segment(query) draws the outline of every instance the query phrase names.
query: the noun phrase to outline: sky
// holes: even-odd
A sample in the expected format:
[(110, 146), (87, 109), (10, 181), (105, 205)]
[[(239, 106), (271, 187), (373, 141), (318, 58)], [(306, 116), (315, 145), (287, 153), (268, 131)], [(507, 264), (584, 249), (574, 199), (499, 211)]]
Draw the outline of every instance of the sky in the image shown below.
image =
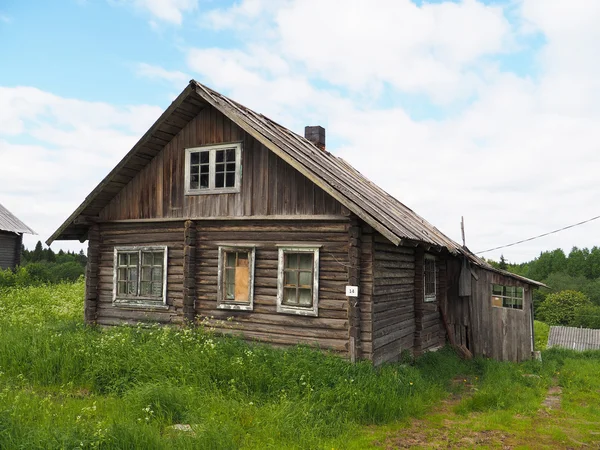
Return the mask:
[[(600, 1), (596, 0), (343, 0), (66, 0), (0, 0), (0, 202), (39, 234), (24, 239), (29, 248), (52, 234), (137, 141), (192, 78), (302, 134), (305, 125), (323, 125), (327, 131), (327, 149), (345, 160), (453, 239), (461, 243), (460, 220), (464, 216), (467, 247), (476, 252), (522, 240), (600, 215), (600, 57)], [(600, 246), (600, 219), (575, 228), (481, 256), (523, 263), (550, 249)], [(56, 241), (53, 250), (86, 248), (80, 242)]]

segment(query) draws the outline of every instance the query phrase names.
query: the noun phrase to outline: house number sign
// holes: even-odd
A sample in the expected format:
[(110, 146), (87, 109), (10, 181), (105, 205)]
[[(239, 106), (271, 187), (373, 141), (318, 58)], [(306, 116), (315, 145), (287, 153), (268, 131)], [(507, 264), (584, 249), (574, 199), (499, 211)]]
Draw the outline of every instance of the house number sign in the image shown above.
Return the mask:
[(351, 297), (358, 297), (358, 286), (346, 286), (346, 296)]

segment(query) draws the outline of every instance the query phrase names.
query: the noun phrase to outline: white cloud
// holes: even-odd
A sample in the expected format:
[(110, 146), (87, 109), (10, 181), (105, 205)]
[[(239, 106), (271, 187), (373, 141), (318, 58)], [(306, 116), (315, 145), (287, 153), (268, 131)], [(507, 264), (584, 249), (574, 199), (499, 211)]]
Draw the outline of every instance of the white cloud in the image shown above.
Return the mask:
[[(183, 23), (184, 14), (192, 12), (197, 9), (198, 0), (111, 0), (120, 3), (129, 3), (140, 10), (150, 14), (151, 16), (159, 21), (179, 25)], [(150, 22), (156, 28), (156, 21), (152, 20)]]
[[(0, 202), (36, 231), (40, 235), (26, 238), (26, 245), (31, 246), (39, 239), (43, 241), (66, 219), (85, 197), (135, 143), (161, 113), (160, 108), (144, 105), (117, 107), (103, 103), (64, 98), (32, 87), (0, 88), (0, 192)], [(79, 248), (78, 244), (59, 242), (54, 247)]]
[(185, 73), (180, 71), (170, 71), (162, 67), (145, 63), (137, 63), (135, 71), (138, 76), (150, 79), (159, 80), (163, 80), (175, 85), (180, 88), (187, 82), (189, 81), (191, 77)]

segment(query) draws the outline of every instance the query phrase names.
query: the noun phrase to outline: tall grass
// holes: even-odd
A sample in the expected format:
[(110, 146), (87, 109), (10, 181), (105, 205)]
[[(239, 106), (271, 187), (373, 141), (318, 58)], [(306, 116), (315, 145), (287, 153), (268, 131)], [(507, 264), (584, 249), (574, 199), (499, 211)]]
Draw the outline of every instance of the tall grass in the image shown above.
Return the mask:
[[(117, 327), (101, 331), (81, 324), (83, 282), (46, 287), (11, 288), (0, 291), (0, 448), (312, 448), (343, 443), (346, 436), (360, 425), (385, 423), (421, 415), (446, 394), (451, 378), (473, 369), (448, 349), (426, 355), (412, 364), (388, 365), (376, 370), (367, 361), (353, 365), (338, 357), (304, 347), (279, 350), (266, 346), (249, 344), (236, 338), (215, 337), (209, 330), (171, 327)], [(172, 424), (190, 424), (191, 431), (174, 431)]]

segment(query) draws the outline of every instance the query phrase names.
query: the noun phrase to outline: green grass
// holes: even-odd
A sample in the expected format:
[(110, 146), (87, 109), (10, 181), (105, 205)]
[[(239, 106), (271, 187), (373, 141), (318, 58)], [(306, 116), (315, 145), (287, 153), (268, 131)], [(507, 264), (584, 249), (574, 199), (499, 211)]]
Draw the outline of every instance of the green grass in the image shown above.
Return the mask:
[(535, 320), (534, 323), (535, 350), (545, 350), (547, 346), (549, 332), (550, 326), (545, 323)]
[[(232, 448), (317, 448), (325, 445), (340, 446), (363, 425), (388, 423), (424, 414), (446, 394), (451, 378), (470, 369), (448, 349), (428, 355), (409, 365), (389, 365), (376, 370), (367, 362), (352, 365), (338, 357), (304, 347), (297, 347), (284, 351), (261, 345), (252, 345), (235, 338), (216, 337), (209, 330), (169, 327), (117, 327), (101, 331), (81, 324), (83, 283), (44, 287), (10, 288), (0, 293), (0, 448)], [(190, 424), (194, 433), (177, 432), (171, 429), (172, 424)]]
[[(519, 364), (482, 360), (462, 361), (448, 348), (404, 364), (394, 364), (375, 369), (367, 362), (352, 365), (338, 357), (304, 347), (279, 350), (233, 338), (217, 337), (210, 330), (172, 327), (118, 327), (102, 330), (82, 325), (83, 282), (51, 286), (0, 289), (0, 449), (127, 448), (169, 449), (306, 448), (364, 448), (382, 445), (398, 446), (397, 436), (415, 435), (415, 447), (435, 448), (458, 447), (494, 447), (493, 441), (524, 448), (577, 446), (577, 442), (597, 445), (595, 430), (600, 429), (600, 352), (581, 353), (553, 349), (543, 352), (543, 362), (533, 361)], [(562, 409), (540, 416), (541, 405), (549, 387), (559, 382), (563, 389)], [(191, 432), (175, 431), (173, 424), (189, 424)], [(415, 423), (423, 427), (414, 431)]]

